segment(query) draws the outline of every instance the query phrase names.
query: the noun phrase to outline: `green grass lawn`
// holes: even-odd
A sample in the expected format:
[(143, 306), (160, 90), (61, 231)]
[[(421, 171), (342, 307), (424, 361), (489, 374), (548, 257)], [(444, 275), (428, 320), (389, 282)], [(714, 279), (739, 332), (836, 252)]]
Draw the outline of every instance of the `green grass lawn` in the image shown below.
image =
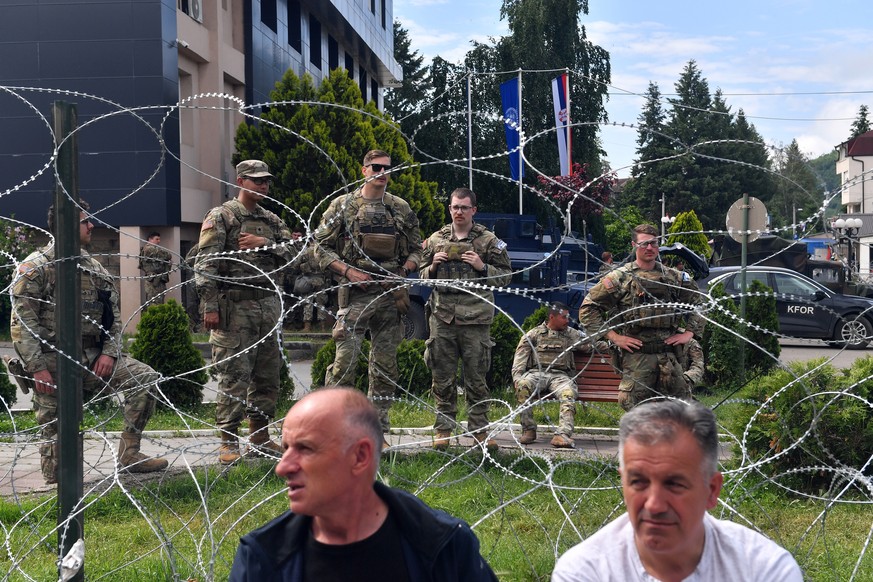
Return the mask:
[[(603, 459), (554, 461), (506, 453), (498, 454), (494, 460), (483, 460), (481, 454), (459, 450), (453, 456), (425, 450), (414, 454), (392, 454), (383, 460), (381, 478), (391, 485), (412, 491), (431, 505), (468, 520), (481, 540), (482, 552), (503, 581), (548, 580), (555, 557), (623, 512), (615, 466)], [(287, 507), (284, 486), (268, 462), (252, 462), (224, 470), (213, 468), (123, 491), (117, 487), (101, 496), (89, 496), (85, 517), (88, 579), (127, 581), (184, 579), (226, 579), (239, 536), (282, 513)], [(873, 514), (867, 505), (843, 503), (827, 509), (825, 502), (792, 498), (767, 485), (737, 487), (729, 479), (721, 505), (714, 513), (728, 515), (728, 506), (766, 533), (794, 552), (809, 580), (831, 581), (849, 579), (867, 540)], [(30, 499), (20, 504), (0, 501), (0, 520), (4, 525), (6, 547), (0, 565), (13, 570), (8, 580), (52, 579), (57, 535), (54, 530), (55, 500), (49, 497)], [(862, 558), (855, 580), (873, 580), (873, 558)]]

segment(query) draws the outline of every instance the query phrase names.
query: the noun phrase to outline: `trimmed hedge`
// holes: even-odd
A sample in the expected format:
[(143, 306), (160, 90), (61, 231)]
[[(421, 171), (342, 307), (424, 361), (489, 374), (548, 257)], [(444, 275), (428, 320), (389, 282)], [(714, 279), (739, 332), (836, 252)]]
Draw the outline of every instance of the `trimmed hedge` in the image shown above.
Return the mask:
[[(208, 379), (207, 373), (203, 370), (191, 375), (187, 372), (205, 367), (204, 357), (194, 345), (187, 314), (182, 306), (171, 298), (166, 303), (151, 305), (144, 311), (138, 327), (136, 338), (130, 348), (130, 352), (133, 357), (148, 365), (168, 378), (160, 384), (160, 388), (172, 405), (183, 410), (193, 410), (203, 402), (203, 388)], [(160, 400), (157, 405), (166, 407), (168, 405)]]

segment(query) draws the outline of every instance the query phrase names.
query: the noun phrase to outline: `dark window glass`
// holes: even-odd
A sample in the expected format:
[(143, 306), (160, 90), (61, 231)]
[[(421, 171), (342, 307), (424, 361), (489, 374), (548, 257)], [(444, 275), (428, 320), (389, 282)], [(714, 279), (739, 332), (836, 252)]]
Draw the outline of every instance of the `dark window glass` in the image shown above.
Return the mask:
[(375, 79), (371, 79), (371, 99), (378, 105), (378, 89), (379, 89), (377, 81)]
[(345, 54), (345, 68), (348, 72), (350, 78), (353, 78), (354, 72), (354, 61), (352, 56), (347, 52)]
[(310, 62), (319, 69), (321, 69), (322, 61), (321, 24), (311, 13), (309, 17), (310, 33)]
[(383, 29), (386, 29), (386, 0), (381, 0), (381, 25)]
[(362, 97), (366, 102), (367, 98), (367, 75), (365, 70), (363, 67), (359, 67), (359, 85)]
[(287, 9), (288, 31), (288, 42), (291, 47), (299, 53), (302, 53), (302, 33), (301, 10), (299, 0), (288, 0)]
[(274, 33), (277, 31), (277, 0), (261, 0), (261, 22), (271, 29)]
[(333, 70), (339, 67), (339, 50), (337, 41), (331, 36), (328, 34), (329, 70)]

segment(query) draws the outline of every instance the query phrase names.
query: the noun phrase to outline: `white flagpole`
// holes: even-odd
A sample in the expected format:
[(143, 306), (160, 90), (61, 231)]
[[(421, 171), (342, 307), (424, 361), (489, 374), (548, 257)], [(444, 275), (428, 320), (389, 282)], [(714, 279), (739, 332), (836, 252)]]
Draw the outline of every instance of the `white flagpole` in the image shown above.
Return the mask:
[(523, 203), (522, 199), (523, 191), (523, 164), (521, 143), (522, 131), (522, 69), (519, 67), (518, 74), (518, 130), (519, 140), (518, 163), (518, 185), (519, 189), (518, 193), (519, 197), (519, 215), (523, 214)]
[(468, 109), (467, 113), (468, 131), (468, 186), (471, 191), (473, 188), (473, 154), (472, 149), (473, 145), (472, 134), (471, 82), (472, 73), (468, 71), (467, 76), (467, 101)]
[(567, 122), (566, 132), (567, 150), (569, 176), (573, 174), (572, 153), (572, 136), (571, 113), (570, 76), (568, 67), (566, 70), (567, 79), (566, 88)]

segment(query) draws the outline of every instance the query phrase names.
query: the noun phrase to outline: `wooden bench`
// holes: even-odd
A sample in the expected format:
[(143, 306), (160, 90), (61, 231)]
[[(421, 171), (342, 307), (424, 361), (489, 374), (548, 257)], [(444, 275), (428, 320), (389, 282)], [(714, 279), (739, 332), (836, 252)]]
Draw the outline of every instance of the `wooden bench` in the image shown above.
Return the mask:
[(589, 353), (575, 352), (575, 363), (578, 373), (576, 380), (578, 391), (577, 400), (582, 401), (605, 402), (618, 402), (618, 387), (621, 380), (621, 374), (613, 365), (611, 355), (606, 353)]

